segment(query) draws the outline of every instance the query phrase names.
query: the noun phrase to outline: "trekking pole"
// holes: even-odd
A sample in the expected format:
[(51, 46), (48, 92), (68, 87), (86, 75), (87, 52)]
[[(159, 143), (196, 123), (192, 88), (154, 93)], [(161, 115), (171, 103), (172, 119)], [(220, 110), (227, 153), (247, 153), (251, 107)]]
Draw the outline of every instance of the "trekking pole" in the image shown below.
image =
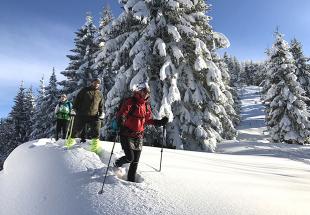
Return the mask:
[(164, 125), (163, 128), (163, 137), (162, 142), (161, 153), (160, 164), (159, 173), (161, 171), (162, 161), (163, 149), (163, 145), (165, 141), (166, 135), (166, 125)]
[(75, 116), (72, 116), (71, 126), (70, 129), (68, 138), (71, 138), (72, 134), (73, 127), (75, 118)]
[(71, 124), (69, 124), (69, 128), (67, 132), (65, 144), (66, 144), (67, 148), (70, 148), (72, 146), (73, 142), (73, 140), (71, 139), (73, 127), (75, 116), (72, 116)]
[(102, 194), (103, 192), (103, 188), (106, 180), (107, 174), (110, 164), (114, 149), (115, 145), (118, 135), (119, 134), (117, 134), (114, 141), (110, 156), (107, 168), (105, 174), (104, 180), (103, 181), (102, 186), (98, 193), (98, 194)]
[(71, 127), (72, 118), (71, 116), (69, 122), (66, 133), (65, 140), (69, 139), (68, 138), (69, 131)]

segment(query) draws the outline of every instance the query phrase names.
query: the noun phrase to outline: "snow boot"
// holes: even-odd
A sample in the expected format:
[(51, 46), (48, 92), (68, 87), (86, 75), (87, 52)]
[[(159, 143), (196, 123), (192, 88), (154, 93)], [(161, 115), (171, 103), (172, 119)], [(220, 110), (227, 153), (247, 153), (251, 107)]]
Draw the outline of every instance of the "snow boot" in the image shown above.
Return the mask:
[(67, 139), (65, 145), (68, 149), (72, 148), (72, 146), (76, 144), (76, 142), (75, 138), (71, 138), (71, 137)]
[(102, 149), (100, 145), (100, 142), (98, 138), (95, 138), (91, 140), (90, 147), (90, 151), (95, 153), (100, 156), (102, 153)]

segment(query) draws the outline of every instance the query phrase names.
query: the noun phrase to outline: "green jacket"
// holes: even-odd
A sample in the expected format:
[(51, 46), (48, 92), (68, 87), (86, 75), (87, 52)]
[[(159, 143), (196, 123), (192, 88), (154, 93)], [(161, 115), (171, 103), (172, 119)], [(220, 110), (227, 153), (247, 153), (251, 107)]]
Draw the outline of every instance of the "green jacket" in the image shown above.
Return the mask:
[(70, 115), (69, 115), (71, 111), (72, 105), (70, 101), (66, 101), (64, 102), (59, 102), (56, 107), (55, 110), (55, 112), (57, 119), (69, 120), (70, 119)]
[(76, 114), (82, 116), (100, 116), (103, 112), (103, 104), (104, 102), (102, 93), (98, 90), (96, 90), (89, 86), (82, 89), (77, 95), (74, 101), (73, 108), (74, 109), (76, 110)]

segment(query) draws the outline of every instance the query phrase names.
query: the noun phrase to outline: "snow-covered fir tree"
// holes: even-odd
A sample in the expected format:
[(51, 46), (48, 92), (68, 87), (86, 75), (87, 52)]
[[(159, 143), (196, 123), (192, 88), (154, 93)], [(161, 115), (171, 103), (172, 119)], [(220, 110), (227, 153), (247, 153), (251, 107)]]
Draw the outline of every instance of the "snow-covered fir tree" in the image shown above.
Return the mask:
[(227, 39), (221, 34), (213, 31), (209, 23), (210, 17), (204, 15), (209, 8), (203, 0), (186, 1), (182, 0), (172, 0), (168, 1), (160, 0), (121, 0), (125, 11), (113, 22), (110, 32), (120, 32), (108, 41), (105, 50), (116, 50), (110, 58), (111, 66), (118, 71), (114, 86), (110, 91), (105, 105), (108, 120), (113, 116), (124, 94), (134, 89), (137, 84), (143, 81), (148, 81), (151, 88), (151, 97), (150, 102), (152, 107), (154, 118), (169, 117), (170, 121), (168, 128), (167, 141), (178, 148), (208, 150), (213, 151), (224, 130), (220, 118), (224, 117), (229, 120), (223, 104), (227, 104), (228, 99), (224, 93), (225, 87), (222, 78), (221, 72), (213, 61), (211, 53), (220, 46), (228, 45)]
[(308, 98), (304, 97), (304, 92), (297, 80), (296, 73), (297, 69), (294, 63), (295, 63), (288, 44), (280, 33), (276, 31), (276, 40), (272, 48), (268, 52), (270, 58), (268, 68), (268, 90), (264, 101), (267, 106), (266, 111), (266, 120), (270, 133), (271, 137), (274, 142), (280, 142), (304, 144), (309, 142), (310, 129), (309, 114), (307, 111), (305, 102)]
[(266, 61), (265, 62), (265, 70), (263, 70), (267, 73), (265, 73), (265, 77), (260, 84), (261, 88), (262, 86), (261, 94), (261, 98), (262, 102), (266, 105), (266, 111), (268, 111), (268, 104), (269, 103), (265, 104), (265, 98), (267, 94), (267, 91), (271, 88), (272, 80), (271, 74), (272, 74), (269, 70), (271, 62), (270, 60), (272, 53), (271, 48), (267, 48), (265, 52), (265, 53), (268, 57)]
[(108, 131), (109, 123), (115, 115), (116, 112), (123, 98), (130, 95), (129, 85), (133, 74), (132, 62), (133, 54), (129, 54), (136, 42), (137, 42), (142, 31), (145, 27), (147, 23), (139, 21), (139, 18), (135, 18), (132, 12), (129, 12), (127, 8), (118, 18), (113, 20), (112, 24), (104, 29), (106, 42), (96, 59), (98, 63), (102, 62), (105, 66), (104, 71), (104, 79), (114, 80), (114, 84), (111, 88), (106, 96), (105, 110), (106, 114), (106, 123), (103, 132), (104, 132), (103, 136), (108, 137)]
[(97, 38), (97, 44), (98, 42), (99, 47), (103, 47), (106, 42), (106, 27), (111, 24), (111, 23), (113, 19), (113, 15), (110, 7), (108, 5), (104, 7), (99, 21), (98, 33)]
[(31, 86), (26, 92), (22, 82), (19, 88), (19, 91), (14, 101), (14, 105), (7, 119), (2, 119), (0, 127), (0, 143), (6, 145), (4, 146), (0, 145), (2, 149), (0, 151), (4, 151), (4, 154), (8, 155), (12, 150), (20, 144), (26, 142), (30, 139), (30, 135), (31, 129), (30, 129), (32, 122), (32, 118), (34, 111), (34, 99)]
[(242, 78), (244, 77), (243, 73), (244, 73), (243, 67), (244, 68), (241, 63), (237, 58), (236, 56), (233, 57), (234, 69), (234, 73), (236, 76), (236, 80), (235, 80), (237, 85), (239, 86), (243, 86), (241, 85), (246, 81)]
[(57, 80), (55, 72), (55, 70), (53, 67), (53, 71), (51, 76), (50, 77), (48, 86), (45, 89), (45, 96), (42, 101), (40, 109), (46, 114), (46, 122), (44, 122), (43, 127), (47, 129), (45, 131), (44, 133), (46, 137), (53, 137), (55, 134), (55, 126), (56, 118), (55, 113), (54, 111), (59, 99), (60, 93), (57, 87)]
[(29, 119), (27, 115), (26, 104), (26, 94), (25, 89), (22, 82), (19, 88), (18, 94), (17, 95), (14, 100), (14, 104), (11, 111), (9, 115), (12, 121), (14, 129), (14, 140), (19, 144), (28, 141), (27, 133), (27, 129), (30, 129), (26, 126), (29, 126)]
[(95, 40), (96, 36), (97, 30), (93, 23), (93, 17), (87, 14), (86, 18), (86, 22), (76, 33), (76, 38), (74, 39), (75, 45), (75, 49), (71, 50), (72, 54), (67, 56), (70, 60), (69, 65), (65, 70), (61, 72), (67, 79), (58, 83), (63, 87), (62, 91), (67, 94), (69, 98), (75, 96), (80, 89), (90, 84), (90, 83), (93, 78), (98, 76), (97, 72), (92, 66), (94, 63), (94, 55), (98, 50), (98, 45)]
[[(240, 115), (240, 111), (241, 107), (240, 98), (238, 94), (237, 81), (237, 74), (235, 74), (235, 65), (232, 59), (233, 59), (232, 57), (228, 56), (227, 52), (224, 52), (223, 58), (223, 63), (225, 63), (225, 65), (223, 65), (221, 71), (223, 69), (228, 72), (230, 79), (229, 86), (233, 87), (232, 88), (231, 94), (232, 94), (234, 102), (234, 104), (233, 106), (238, 116)], [(235, 124), (239, 124), (240, 119), (234, 122)]]
[(258, 62), (257, 65), (257, 69), (254, 80), (253, 85), (257, 86), (261, 86), (263, 85), (263, 81), (266, 79), (267, 67), (268, 63), (265, 61), (261, 61), (263, 62)]
[[(293, 39), (290, 44), (290, 50), (292, 53), (293, 57), (295, 61), (295, 65), (297, 68), (297, 69), (296, 73), (298, 82), (302, 85), (301, 86), (305, 91), (305, 96), (307, 96), (310, 100), (310, 64), (308, 63), (310, 59), (307, 57), (305, 57), (302, 49), (302, 45), (297, 39)], [(309, 109), (310, 104), (309, 100), (307, 103)]]
[(15, 130), (13, 122), (11, 118), (10, 117), (8, 118), (4, 118), (0, 119), (0, 154), (4, 155), (8, 155), (13, 149), (17, 147), (18, 144), (16, 140), (15, 142), (15, 134), (14, 130)]
[(40, 81), (40, 87), (38, 91), (38, 94), (35, 101), (36, 105), (34, 115), (32, 121), (34, 122), (31, 127), (32, 132), (31, 133), (31, 138), (32, 140), (46, 137), (45, 132), (47, 129), (45, 126), (46, 121), (48, 120), (47, 115), (47, 113), (42, 109), (43, 105), (44, 98), (46, 97), (46, 87), (44, 83), (44, 77), (42, 77)]
[(26, 128), (27, 128), (26, 132), (26, 136), (29, 141), (31, 138), (31, 131), (32, 133), (31, 126), (32, 126), (34, 122), (33, 122), (35, 110), (35, 98), (33, 93), (33, 89), (32, 86), (27, 90), (26, 94), (25, 105), (26, 114), (27, 118)]
[(237, 87), (241, 84), (241, 78), (242, 68), (241, 64), (235, 56), (230, 56), (225, 52), (223, 57), (224, 61), (227, 65), (229, 74), (231, 78), (231, 85)]
[(111, 10), (109, 6), (105, 6), (103, 10), (102, 15), (99, 22), (98, 34), (96, 42), (97, 42), (99, 48), (97, 52), (94, 54), (95, 62), (94, 60), (94, 65), (92, 67), (97, 70), (97, 72), (102, 80), (102, 92), (105, 99), (108, 92), (112, 87), (114, 82), (115, 75), (116, 74), (111, 71), (111, 67), (107, 63), (104, 56), (103, 58), (102, 56), (102, 52), (107, 40), (108, 40), (107, 30), (111, 24), (113, 19), (112, 11)]
[(246, 61), (242, 64), (244, 65), (243, 72), (241, 75), (242, 77), (241, 79), (243, 84), (248, 85), (246, 86), (254, 85), (255, 78), (257, 73), (258, 73), (258, 65), (251, 60), (252, 61)]
[[(234, 126), (239, 124), (240, 120), (240, 109), (241, 105), (240, 100), (237, 95), (237, 93), (236, 89), (232, 86), (230, 86), (230, 76), (228, 70), (227, 64), (225, 62), (218, 54), (214, 53), (213, 52), (212, 56), (215, 63), (218, 67), (221, 72), (222, 76), (223, 84), (223, 92), (227, 98), (227, 102), (225, 104), (221, 104), (224, 106), (226, 114), (223, 114), (224, 116), (220, 117), (223, 127), (224, 131), (225, 131), (222, 135), (223, 138), (228, 139), (232, 139), (237, 136), (237, 131)], [(238, 98), (235, 102), (234, 98)], [(228, 114), (228, 118), (224, 115)]]
[(0, 171), (2, 170), (4, 161), (11, 152), (12, 151), (18, 146), (18, 142), (15, 139), (15, 128), (13, 123), (11, 119), (10, 118), (6, 118), (4, 119), (0, 119)]

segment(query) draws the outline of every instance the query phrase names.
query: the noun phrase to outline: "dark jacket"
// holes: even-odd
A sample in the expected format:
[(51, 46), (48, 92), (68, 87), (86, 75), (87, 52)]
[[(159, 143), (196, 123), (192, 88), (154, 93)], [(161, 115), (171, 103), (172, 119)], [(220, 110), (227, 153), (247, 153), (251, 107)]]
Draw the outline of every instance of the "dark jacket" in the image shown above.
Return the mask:
[(100, 116), (103, 112), (103, 102), (104, 104), (102, 93), (98, 90), (96, 90), (90, 86), (82, 89), (77, 95), (74, 101), (73, 108), (74, 109), (76, 110), (76, 114), (80, 116)]

